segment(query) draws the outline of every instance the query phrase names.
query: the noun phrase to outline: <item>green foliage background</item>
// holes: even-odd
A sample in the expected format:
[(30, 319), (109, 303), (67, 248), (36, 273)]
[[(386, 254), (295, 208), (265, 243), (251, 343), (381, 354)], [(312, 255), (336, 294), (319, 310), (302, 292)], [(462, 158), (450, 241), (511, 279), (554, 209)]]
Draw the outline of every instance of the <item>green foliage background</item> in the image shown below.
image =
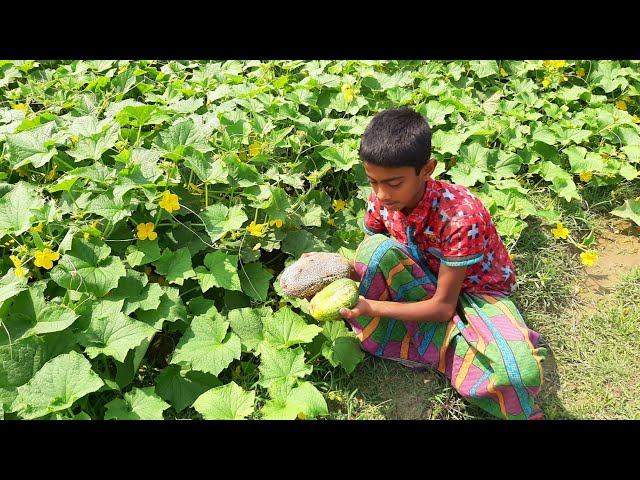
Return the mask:
[[(556, 202), (582, 202), (582, 190), (638, 181), (640, 156), (640, 61), (123, 61), (0, 61), (0, 239), (3, 252), (0, 267), (0, 415), (6, 418), (162, 419), (192, 412), (204, 418), (313, 418), (327, 415), (325, 392), (308, 378), (318, 361), (351, 372), (363, 357), (356, 338), (340, 321), (319, 325), (307, 314), (307, 301), (284, 297), (278, 284), (280, 271), (306, 251), (325, 250), (351, 256), (363, 236), (360, 226), (370, 189), (358, 157), (359, 139), (372, 115), (383, 109), (408, 106), (425, 115), (433, 129), (433, 156), (439, 160), (437, 178), (470, 186), (488, 207), (507, 246), (512, 249), (531, 216), (550, 226), (561, 220)], [(640, 201), (624, 198), (612, 213), (640, 223)], [(60, 258), (51, 270), (33, 265), (34, 253), (45, 248), (59, 252)], [(169, 214), (157, 205), (167, 190), (179, 197), (180, 209)], [(157, 240), (137, 239), (137, 225), (154, 222)], [(548, 188), (557, 200), (547, 205), (536, 204), (531, 193)], [(19, 259), (30, 277), (18, 277), (10, 254)], [(580, 240), (587, 247), (593, 242), (593, 231)]]

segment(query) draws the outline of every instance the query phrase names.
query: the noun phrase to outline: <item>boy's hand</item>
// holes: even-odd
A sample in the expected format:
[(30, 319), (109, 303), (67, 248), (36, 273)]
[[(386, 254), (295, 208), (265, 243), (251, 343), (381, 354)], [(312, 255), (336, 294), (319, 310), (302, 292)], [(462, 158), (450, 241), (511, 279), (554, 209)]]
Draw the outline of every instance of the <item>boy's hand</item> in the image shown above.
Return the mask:
[(366, 299), (364, 296), (359, 296), (359, 300), (356, 306), (351, 309), (344, 308), (340, 309), (340, 315), (345, 319), (354, 319), (361, 316), (371, 317), (375, 316), (373, 309), (373, 300)]

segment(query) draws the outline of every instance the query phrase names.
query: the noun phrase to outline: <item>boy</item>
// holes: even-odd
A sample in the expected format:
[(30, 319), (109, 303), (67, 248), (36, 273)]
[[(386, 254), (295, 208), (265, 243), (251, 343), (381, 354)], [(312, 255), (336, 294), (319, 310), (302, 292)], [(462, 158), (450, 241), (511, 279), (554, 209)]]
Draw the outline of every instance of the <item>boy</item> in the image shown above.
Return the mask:
[(458, 392), (468, 400), (501, 419), (538, 419), (544, 417), (534, 401), (543, 381), (542, 363), (546, 356), (546, 348), (536, 348), (541, 336), (527, 327), (514, 304), (508, 297), (515, 289), (515, 268), (489, 214), (478, 198), (465, 187), (431, 179), (438, 160), (431, 159), (431, 128), (420, 114), (408, 108), (384, 110), (375, 115), (363, 134), (359, 154), (373, 190), (364, 219), (365, 238), (358, 248), (354, 260), (355, 275), (360, 282), (360, 300), (354, 308), (341, 310), (341, 314), (349, 323), (367, 352), (414, 367), (431, 366), (448, 376)]

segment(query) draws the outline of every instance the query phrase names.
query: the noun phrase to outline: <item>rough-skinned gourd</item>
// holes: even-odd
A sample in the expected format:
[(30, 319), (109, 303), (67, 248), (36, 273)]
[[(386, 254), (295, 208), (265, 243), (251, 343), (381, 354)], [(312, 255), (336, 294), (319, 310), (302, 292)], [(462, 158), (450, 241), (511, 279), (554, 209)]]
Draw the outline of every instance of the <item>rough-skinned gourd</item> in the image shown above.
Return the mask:
[(343, 278), (334, 281), (319, 292), (311, 299), (309, 307), (309, 312), (317, 321), (326, 321), (337, 320), (342, 318), (339, 312), (341, 308), (352, 308), (358, 303), (359, 295), (359, 289), (356, 282), (347, 278)]
[(319, 252), (314, 254), (300, 259), (295, 262), (285, 269), (281, 277), (280, 282), (283, 292), (287, 295), (292, 297), (303, 298), (309, 297), (314, 295), (335, 280), (342, 278), (348, 278), (352, 268), (348, 261), (341, 255), (336, 253)]

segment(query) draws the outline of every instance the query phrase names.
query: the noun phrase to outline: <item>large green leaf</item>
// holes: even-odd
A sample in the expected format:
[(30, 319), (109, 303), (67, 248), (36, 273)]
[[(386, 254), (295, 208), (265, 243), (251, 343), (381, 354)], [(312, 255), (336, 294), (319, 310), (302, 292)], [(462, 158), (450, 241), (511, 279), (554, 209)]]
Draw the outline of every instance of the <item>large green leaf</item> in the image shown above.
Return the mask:
[(220, 386), (221, 382), (213, 375), (197, 371), (184, 371), (177, 365), (171, 365), (162, 369), (160, 373), (156, 378), (156, 391), (161, 397), (172, 405), (177, 412), (180, 412), (189, 406), (193, 404), (196, 399), (206, 391), (214, 387)]
[(33, 215), (32, 210), (43, 208), (44, 200), (37, 193), (34, 187), (25, 182), (21, 181), (15, 185), (11, 191), (0, 198), (0, 237), (9, 234), (18, 235), (28, 230), (32, 225), (30, 220)]
[(243, 210), (242, 205), (233, 205), (230, 209), (223, 205), (219, 204), (215, 204), (208, 207), (204, 212), (199, 214), (205, 224), (205, 228), (211, 239), (214, 242), (221, 238), (227, 232), (235, 229), (239, 229), (248, 218)]
[(242, 308), (230, 310), (228, 314), (228, 318), (232, 331), (238, 335), (243, 345), (249, 350), (256, 350), (257, 346), (264, 340), (263, 327), (263, 323), (274, 314), (269, 307), (263, 307), (258, 309), (246, 308)]
[(144, 310), (155, 310), (160, 304), (160, 299), (164, 293), (160, 285), (156, 283), (148, 283), (148, 279), (143, 273), (135, 271), (131, 269), (127, 269), (126, 276), (120, 278), (117, 288), (113, 290), (110, 299), (115, 300), (124, 299), (124, 306), (122, 311), (127, 315), (139, 309)]
[(203, 260), (207, 268), (200, 266), (195, 269), (199, 284), (204, 292), (215, 286), (229, 290), (241, 290), (240, 277), (239, 279), (237, 265), (238, 259), (238, 255), (229, 255), (217, 249), (215, 252), (208, 253)]
[(640, 226), (640, 202), (632, 199), (627, 199), (623, 205), (612, 210), (611, 213), (617, 216), (622, 218), (626, 218), (631, 220)]
[(193, 406), (198, 412), (202, 414), (204, 419), (211, 420), (237, 420), (244, 419), (254, 412), (255, 392), (252, 390), (248, 392), (244, 390), (234, 382), (230, 383), (207, 391), (198, 397)]
[(232, 332), (228, 332), (229, 322), (225, 321), (218, 313), (211, 315), (205, 314), (194, 317), (189, 327), (180, 340), (170, 363), (180, 365), (184, 367), (217, 375), (230, 364), (233, 359), (239, 359), (241, 352), (241, 343), (239, 337)]
[(17, 412), (23, 419), (33, 419), (42, 417), (50, 413), (70, 408), (77, 400), (92, 392), (97, 391), (103, 384), (101, 378), (92, 370), (89, 361), (82, 355), (73, 351), (66, 354), (62, 354), (52, 359), (43, 366), (27, 384), (18, 387), (18, 394), (12, 405), (12, 411)]
[(259, 367), (260, 375), (259, 384), (267, 388), (278, 382), (282, 382), (286, 385), (293, 385), (298, 379), (306, 376), (312, 372), (312, 367), (305, 364), (305, 355), (304, 351), (300, 346), (293, 349), (276, 349), (272, 347), (266, 346), (261, 349), (261, 362)]
[(69, 155), (75, 158), (76, 162), (87, 159), (99, 160), (104, 152), (112, 148), (118, 139), (120, 128), (119, 124), (114, 124), (109, 128), (99, 133), (91, 135), (88, 137), (83, 137), (79, 139), (75, 149), (67, 151)]
[(316, 335), (323, 330), (322, 328), (312, 324), (308, 324), (298, 315), (289, 308), (285, 307), (277, 311), (274, 316), (265, 317), (263, 321), (265, 338), (269, 343), (277, 348), (283, 348), (302, 343), (310, 343)]
[(152, 241), (147, 239), (148, 240), (139, 240), (133, 245), (127, 247), (126, 255), (127, 261), (131, 267), (142, 265), (153, 262), (160, 258), (161, 256), (158, 239)]
[(330, 161), (336, 171), (349, 171), (353, 166), (359, 162), (359, 158), (357, 152), (350, 147), (345, 143), (342, 143), (335, 147), (326, 148), (320, 151), (320, 155)]
[(160, 304), (156, 309), (148, 310), (138, 310), (136, 313), (137, 319), (146, 323), (156, 329), (160, 329), (164, 321), (174, 322), (177, 320), (186, 320), (188, 316), (187, 310), (180, 296), (178, 289), (173, 287), (161, 287), (164, 293), (160, 298)]
[(36, 169), (46, 164), (57, 152), (56, 148), (52, 146), (55, 142), (53, 131), (56, 122), (48, 122), (41, 126), (11, 135), (7, 135), (6, 141), (9, 147), (9, 152), (8, 159), (13, 170), (30, 162)]
[(190, 168), (202, 182), (211, 183), (224, 183), (227, 181), (228, 169), (226, 165), (222, 160), (205, 155), (189, 146), (183, 153), (184, 157), (184, 164)]
[(135, 320), (120, 312), (120, 313), (106, 317), (101, 317), (92, 319), (88, 329), (83, 332), (77, 334), (78, 342), (85, 347), (85, 352), (91, 359), (102, 353), (124, 363), (128, 351), (140, 345), (144, 340), (155, 332), (154, 328), (143, 322)]
[(319, 341), (325, 339), (322, 345), (322, 355), (334, 366), (341, 366), (348, 374), (352, 373), (355, 368), (365, 357), (364, 353), (356, 336), (351, 330), (347, 329), (343, 322), (326, 322), (321, 337), (317, 337)]
[(243, 265), (239, 275), (242, 291), (249, 296), (263, 302), (266, 300), (270, 282), (273, 276), (263, 265), (261, 262), (254, 262)]
[(188, 248), (183, 247), (174, 252), (169, 249), (164, 250), (160, 259), (153, 262), (156, 268), (158, 274), (165, 275), (168, 282), (182, 285), (186, 279), (195, 277), (196, 273), (192, 267), (191, 255)]
[(110, 256), (111, 251), (110, 247), (100, 240), (94, 239), (87, 240), (74, 238), (72, 242), (72, 248), (62, 255), (57, 265), (51, 270), (50, 275), (53, 280), (61, 286), (70, 290), (93, 294), (97, 297), (102, 297), (109, 291), (117, 286), (119, 278), (125, 275), (125, 268), (121, 261), (118, 257)]
[(124, 399), (114, 399), (106, 404), (105, 420), (164, 420), (163, 411), (171, 406), (161, 399), (155, 392), (155, 387), (150, 387), (140, 388), (134, 387), (131, 391), (124, 394)]

